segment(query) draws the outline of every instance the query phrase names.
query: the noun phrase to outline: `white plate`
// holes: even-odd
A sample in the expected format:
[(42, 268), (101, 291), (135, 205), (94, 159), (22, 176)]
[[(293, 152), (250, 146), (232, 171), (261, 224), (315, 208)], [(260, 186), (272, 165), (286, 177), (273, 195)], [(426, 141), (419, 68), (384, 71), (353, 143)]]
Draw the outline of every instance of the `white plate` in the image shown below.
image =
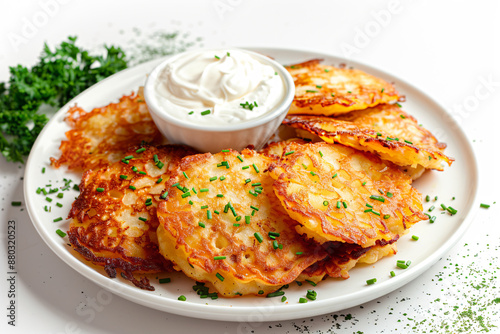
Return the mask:
[[(470, 144), (464, 133), (438, 103), (419, 89), (392, 75), (366, 65), (330, 55), (297, 50), (266, 48), (252, 48), (252, 50), (271, 56), (284, 65), (322, 57), (328, 65), (344, 63), (395, 83), (397, 90), (406, 96), (407, 102), (403, 103), (403, 109), (413, 115), (427, 128), (448, 144), (446, 153), (456, 159), (452, 167), (443, 172), (429, 171), (413, 185), (424, 195), (439, 196), (438, 202), (425, 203), (425, 207), (437, 206), (432, 213), (438, 217), (434, 224), (425, 221), (418, 224), (398, 242), (399, 253), (395, 256), (383, 259), (374, 265), (357, 267), (350, 272), (351, 276), (348, 280), (327, 279), (314, 288), (318, 294), (317, 300), (302, 304), (297, 302), (312, 287), (307, 284), (300, 287), (293, 282), (286, 291), (287, 302), (283, 303), (278, 298), (265, 298), (251, 297), (213, 300), (209, 299), (200, 299), (192, 289), (195, 282), (179, 273), (149, 276), (157, 291), (152, 292), (141, 290), (119, 277), (115, 279), (108, 278), (101, 269), (93, 266), (75, 256), (66, 238), (59, 237), (55, 232), (58, 228), (66, 232), (69, 221), (53, 222), (56, 217), (66, 217), (77, 192), (67, 193), (60, 201), (63, 205), (63, 209), (45, 201), (45, 196), (36, 194), (37, 188), (49, 184), (60, 186), (63, 178), (70, 178), (79, 183), (80, 175), (66, 172), (63, 168), (57, 170), (49, 167), (49, 157), (59, 157), (59, 144), (69, 128), (63, 119), (70, 105), (77, 104), (87, 110), (114, 102), (124, 94), (129, 94), (143, 84), (147, 75), (162, 59), (149, 62), (116, 74), (86, 90), (61, 109), (45, 127), (34, 145), (26, 166), (24, 187), (27, 209), (35, 227), (42, 238), (56, 255), (77, 271), (100, 286), (124, 298), (149, 307), (181, 315), (207, 319), (230, 321), (272, 321), (293, 319), (318, 315), (336, 311), (364, 303), (395, 290), (420, 275), (440, 258), (458, 241), (472, 221), (473, 214), (478, 206), (477, 194), (478, 178), (476, 160)], [(459, 210), (456, 215), (442, 214), (439, 206), (442, 202)], [(396, 268), (395, 264), (397, 259), (412, 260), (411, 266), (405, 270)], [(156, 280), (156, 276), (173, 278), (171, 283), (159, 285)], [(377, 278), (377, 284), (367, 285), (366, 279)], [(51, 205), (52, 212), (44, 212), (44, 205)], [(186, 302), (176, 300), (181, 294), (187, 297)], [(389, 271), (395, 271), (397, 276), (391, 279)], [(412, 235), (420, 236), (418, 241), (411, 240)], [(46, 167), (46, 173), (41, 173), (42, 167)]]

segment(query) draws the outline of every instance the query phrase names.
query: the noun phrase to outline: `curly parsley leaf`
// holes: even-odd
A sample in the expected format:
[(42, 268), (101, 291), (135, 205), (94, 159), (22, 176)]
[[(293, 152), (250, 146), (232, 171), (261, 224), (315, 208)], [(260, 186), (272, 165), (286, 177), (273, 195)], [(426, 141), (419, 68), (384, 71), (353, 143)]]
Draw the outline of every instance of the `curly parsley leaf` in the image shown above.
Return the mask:
[(45, 44), (38, 63), (30, 69), (20, 65), (10, 68), (10, 77), (8, 83), (0, 83), (0, 152), (8, 161), (23, 162), (23, 157), (28, 155), (32, 146), (48, 119), (41, 109), (47, 106), (55, 108), (60, 108), (85, 89), (105, 78), (127, 67), (127, 59), (124, 52), (121, 48), (112, 46), (105, 46), (106, 55), (92, 55), (87, 51), (75, 45), (77, 37), (68, 37), (68, 40), (63, 42), (53, 51)]

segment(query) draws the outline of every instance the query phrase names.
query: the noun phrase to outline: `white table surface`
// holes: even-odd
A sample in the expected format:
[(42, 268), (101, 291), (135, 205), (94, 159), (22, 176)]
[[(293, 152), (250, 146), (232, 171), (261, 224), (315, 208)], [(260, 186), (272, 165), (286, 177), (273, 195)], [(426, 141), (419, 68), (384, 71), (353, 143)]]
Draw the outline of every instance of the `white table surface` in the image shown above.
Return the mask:
[[(425, 273), (401, 288), (372, 302), (339, 312), (305, 319), (267, 323), (240, 323), (207, 321), (178, 316), (146, 308), (110, 294), (73, 270), (52, 253), (37, 234), (25, 210), (22, 188), (24, 165), (11, 163), (0, 157), (0, 307), (0, 333), (196, 333), (309, 333), (322, 332), (345, 333), (402, 333), (445, 332), (443, 325), (449, 324), (449, 332), (457, 331), (469, 323), (472, 333), (481, 328), (477, 316), (481, 315), (489, 323), (500, 326), (500, 304), (487, 305), (485, 310), (472, 309), (478, 311), (470, 320), (452, 309), (467, 310), (469, 301), (477, 300), (480, 306), (500, 296), (498, 251), (500, 246), (498, 208), (500, 181), (497, 175), (499, 168), (498, 130), (500, 98), (500, 42), (499, 7), (495, 1), (306, 1), (266, 1), (230, 0), (186, 1), (100, 1), (42, 0), (37, 1), (1, 1), (0, 6), (0, 82), (8, 79), (8, 66), (34, 64), (45, 40), (51, 45), (58, 44), (69, 35), (77, 35), (81, 46), (93, 49), (104, 43), (130, 47), (134, 27), (143, 33), (139, 39), (154, 31), (190, 33), (188, 39), (203, 38), (196, 44), (208, 47), (241, 46), (264, 46), (308, 49), (349, 57), (393, 73), (420, 88), (442, 103), (459, 122), (472, 142), (480, 167), (480, 202), (492, 204), (491, 208), (479, 210), (469, 231), (445, 256)], [(8, 304), (7, 223), (15, 219), (17, 227), (16, 327), (8, 325), (7, 310)], [(23, 207), (11, 207), (11, 201), (23, 201)], [(368, 31), (369, 35), (363, 39), (362, 31)], [(490, 332), (500, 332), (500, 328), (493, 328)]]

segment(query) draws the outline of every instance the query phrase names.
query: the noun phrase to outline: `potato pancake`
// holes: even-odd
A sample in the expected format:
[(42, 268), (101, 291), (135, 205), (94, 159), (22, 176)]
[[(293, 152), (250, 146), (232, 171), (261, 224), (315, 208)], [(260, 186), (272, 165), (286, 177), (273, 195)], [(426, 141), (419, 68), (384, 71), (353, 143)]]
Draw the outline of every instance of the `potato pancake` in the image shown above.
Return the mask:
[[(347, 114), (334, 117), (290, 115), (282, 123), (298, 129), (305, 130), (319, 137), (329, 143), (338, 143), (361, 150), (374, 153), (383, 159), (390, 161), (400, 166), (408, 166), (414, 169), (420, 167), (427, 169), (434, 169), (442, 171), (444, 163), (451, 165), (454, 159), (446, 156), (443, 152), (447, 145), (440, 142), (426, 129), (420, 126), (415, 118), (403, 111), (400, 107), (393, 105), (381, 105), (369, 109), (351, 112)], [(303, 133), (299, 132), (299, 136)]]
[(96, 108), (89, 112), (85, 112), (82, 108), (75, 106), (69, 109), (66, 121), (73, 129), (66, 132), (67, 141), (62, 141), (60, 146), (61, 154), (60, 158), (51, 158), (51, 165), (57, 168), (63, 165), (67, 165), (69, 170), (82, 171), (94, 168), (118, 161), (127, 149), (134, 145), (138, 145), (142, 142), (155, 145), (164, 143), (164, 139), (154, 123), (145, 104), (141, 87), (137, 94), (122, 97), (118, 103), (113, 103), (100, 108)]
[(158, 210), (160, 225), (158, 232), (160, 252), (188, 276), (198, 281), (206, 282), (225, 297), (233, 297), (250, 294), (265, 295), (295, 280), (301, 272), (315, 262), (324, 258), (326, 254), (319, 245), (308, 240), (297, 233), (294, 227), (297, 223), (288, 216), (274, 193), (272, 185), (274, 181), (268, 174), (267, 169), (274, 160), (250, 150), (245, 150), (240, 154), (232, 149), (215, 154), (201, 154), (184, 158), (177, 171), (166, 184), (167, 199), (160, 203)]
[(336, 241), (357, 244), (365, 248), (375, 245), (377, 240), (387, 242), (405, 233), (405, 230), (415, 223), (427, 218), (422, 212), (421, 196), (411, 185), (411, 179), (390, 162), (383, 161), (374, 155), (356, 150), (342, 145), (320, 142), (301, 145), (293, 142), (286, 148), (281, 161), (270, 166), (270, 175), (276, 180), (273, 186), (277, 196), (290, 216), (300, 223), (296, 227), (297, 231), (321, 243)]
[(115, 277), (117, 269), (121, 271), (122, 275), (141, 288), (151, 290), (154, 289), (145, 278), (138, 280), (134, 278), (133, 273), (149, 273), (170, 270), (172, 265), (159, 254), (156, 232), (159, 223), (156, 214), (156, 207), (169, 176), (169, 170), (174, 169), (183, 156), (194, 153), (191, 149), (181, 146), (162, 146), (158, 147), (146, 146), (136, 146), (121, 157), (125, 160), (85, 172), (80, 187), (80, 195), (73, 204), (68, 218), (72, 218), (68, 233), (70, 242), (76, 251), (87, 260), (103, 267), (110, 277)]
[(306, 141), (298, 138), (292, 138), (287, 140), (274, 142), (268, 144), (260, 150), (258, 151), (259, 153), (271, 158), (279, 160), (281, 157), (283, 153), (285, 148), (292, 142), (303, 144), (307, 143)]
[(365, 109), (380, 104), (395, 102), (401, 97), (390, 83), (359, 70), (342, 68), (320, 64), (320, 60), (316, 59), (285, 67), (294, 78), (295, 88), (295, 97), (288, 114), (336, 115), (346, 113), (351, 111)]
[(349, 244), (338, 242), (330, 242), (326, 243), (326, 250), (329, 255), (324, 259), (317, 262), (303, 271), (301, 275), (296, 279), (299, 281), (304, 281), (306, 280), (318, 283), (326, 277), (349, 279), (349, 271), (358, 264), (372, 264), (384, 257), (393, 255), (397, 253), (396, 240), (392, 240), (391, 243), (381, 244), (378, 240), (375, 246), (364, 248), (355, 244)]

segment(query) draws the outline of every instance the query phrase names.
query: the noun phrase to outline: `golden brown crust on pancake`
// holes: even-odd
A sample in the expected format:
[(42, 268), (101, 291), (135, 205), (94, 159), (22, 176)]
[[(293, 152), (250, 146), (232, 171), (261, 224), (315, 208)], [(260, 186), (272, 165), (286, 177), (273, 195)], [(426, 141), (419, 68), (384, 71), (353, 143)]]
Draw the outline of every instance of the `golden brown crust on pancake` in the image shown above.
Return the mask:
[(364, 110), (356, 111), (335, 117), (292, 115), (287, 116), (283, 123), (298, 129), (305, 130), (319, 137), (329, 143), (335, 142), (361, 150), (374, 153), (384, 159), (401, 166), (409, 166), (413, 168), (420, 166), (429, 169), (443, 170), (443, 163), (451, 165), (454, 159), (446, 156), (443, 152), (446, 147), (445, 143), (440, 143), (428, 130), (418, 125), (416, 119), (395, 105), (382, 105)]
[(318, 143), (301, 145), (292, 142), (285, 150), (282, 160), (270, 166), (270, 175), (276, 180), (273, 187), (277, 196), (290, 216), (301, 224), (296, 227), (298, 233), (303, 233), (321, 243), (329, 241), (338, 241), (355, 244), (365, 247), (374, 246), (377, 240), (388, 241), (404, 233), (407, 228), (419, 221), (427, 218), (422, 212), (421, 195), (411, 185), (411, 179), (392, 164), (381, 160), (375, 156), (340, 145), (333, 145), (325, 143)]
[[(267, 168), (273, 160), (250, 150), (244, 150), (241, 154), (232, 150), (211, 155), (210, 153), (186, 157), (182, 161), (176, 173), (166, 185), (168, 196), (167, 200), (161, 202), (158, 211), (160, 225), (158, 232), (160, 243), (160, 252), (179, 267), (185, 274), (199, 281), (207, 282), (223, 295), (229, 297), (248, 294), (263, 295), (276, 290), (282, 285), (290, 283), (306, 268), (327, 255), (317, 245), (300, 236), (294, 229), (295, 222), (287, 215), (273, 191), (272, 185), (273, 179), (268, 175)], [(215, 256), (226, 256), (225, 260), (216, 260)], [(276, 232), (280, 235), (274, 239), (270, 236)], [(255, 233), (259, 233), (262, 238), (261, 243)], [(224, 160), (229, 167), (221, 165)], [(261, 289), (264, 293), (258, 294)]]
[[(115, 277), (117, 268), (128, 279), (140, 287), (149, 290), (154, 289), (142, 279), (137, 281), (133, 276), (134, 273), (149, 273), (170, 270), (172, 265), (158, 253), (156, 230), (158, 226), (156, 207), (165, 183), (169, 178), (169, 172), (185, 155), (195, 153), (185, 146), (162, 146), (158, 147), (146, 146), (135, 146), (122, 156), (134, 156), (128, 163), (120, 162), (85, 172), (80, 187), (80, 194), (73, 204), (68, 218), (73, 218), (68, 232), (70, 242), (74, 248), (78, 252), (87, 260), (104, 267), (110, 277)], [(137, 154), (138, 149), (146, 149)], [(151, 199), (151, 204), (147, 204), (147, 199)], [(136, 189), (129, 189), (130, 185)], [(155, 160), (162, 162), (157, 164)]]
[(61, 156), (57, 159), (51, 157), (51, 163), (56, 169), (65, 164), (71, 170), (82, 171), (99, 167), (119, 160), (122, 154), (130, 147), (144, 142), (150, 144), (160, 144), (164, 141), (161, 134), (154, 123), (145, 104), (141, 88), (137, 95), (133, 93), (127, 96), (123, 96), (118, 103), (112, 103), (104, 107), (96, 108), (89, 112), (85, 112), (82, 108), (76, 106), (69, 108), (66, 120), (73, 130), (66, 132), (67, 141), (62, 141), (60, 146)]
[(320, 60), (316, 59), (286, 67), (294, 79), (296, 94), (288, 114), (338, 115), (354, 110), (358, 110), (384, 103), (395, 102), (400, 98), (398, 93), (392, 85), (380, 79), (359, 70), (342, 68), (320, 64)]

